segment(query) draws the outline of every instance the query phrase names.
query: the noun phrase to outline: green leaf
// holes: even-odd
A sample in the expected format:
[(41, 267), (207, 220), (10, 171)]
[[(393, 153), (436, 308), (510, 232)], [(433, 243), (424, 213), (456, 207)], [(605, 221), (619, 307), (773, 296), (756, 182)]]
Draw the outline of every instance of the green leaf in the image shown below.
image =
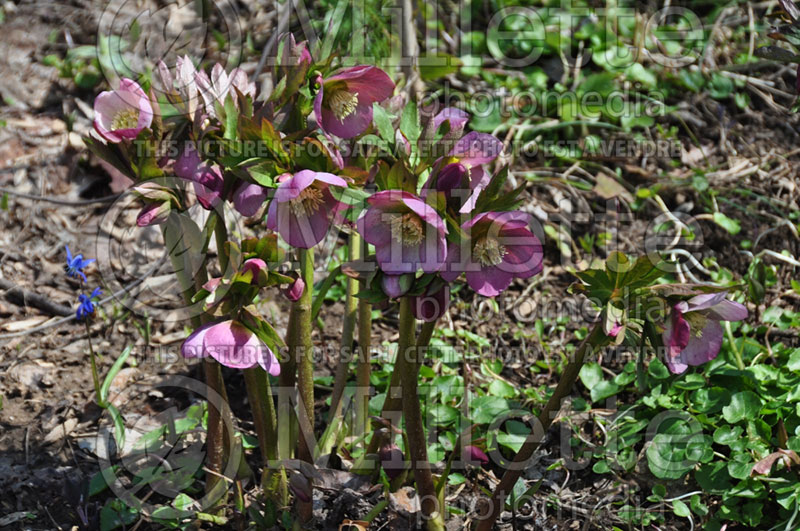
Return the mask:
[(743, 431), (743, 427), (737, 426), (723, 425), (715, 430), (713, 437), (715, 443), (723, 445), (729, 445), (739, 440)]
[(472, 400), (470, 404), (472, 411), (472, 421), (478, 424), (490, 424), (513, 407), (512, 403), (508, 400), (503, 398), (492, 396), (481, 396)]
[(373, 102), (373, 119), (378, 129), (381, 138), (390, 146), (394, 145), (395, 137), (395, 131), (392, 123), (392, 119), (383, 107), (376, 102)]
[(762, 406), (762, 402), (758, 395), (750, 391), (737, 392), (732, 396), (730, 404), (722, 408), (723, 416), (727, 422), (733, 424), (745, 419), (754, 418), (759, 412)]
[(685, 454), (685, 442), (686, 437), (682, 435), (677, 436), (672, 434), (662, 433), (657, 433), (646, 451), (649, 469), (658, 479), (670, 479), (674, 480), (679, 479), (684, 476), (687, 472), (693, 468), (696, 462), (688, 459)]
[(691, 512), (689, 508), (683, 501), (679, 500), (673, 500), (673, 511), (676, 516), (682, 517), (686, 518), (691, 516)]
[(731, 218), (720, 212), (715, 212), (713, 215), (713, 220), (719, 225), (731, 234), (735, 235), (739, 233), (741, 229), (740, 223), (738, 221)]
[(584, 385), (588, 390), (592, 389), (603, 380), (603, 376), (602, 369), (598, 363), (594, 362), (584, 364), (579, 373), (579, 377)]
[(610, 381), (603, 380), (594, 387), (591, 390), (590, 394), (593, 402), (596, 402), (617, 394), (620, 390), (620, 387), (614, 383)]
[(107, 404), (106, 409), (111, 416), (114, 426), (114, 437), (117, 448), (124, 448), (125, 440), (125, 428), (124, 419), (118, 409), (113, 404)]
[(108, 531), (132, 524), (138, 519), (139, 511), (126, 505), (121, 499), (109, 499), (100, 512), (100, 527), (101, 531)]
[(488, 393), (494, 396), (505, 398), (513, 398), (517, 393), (517, 389), (512, 385), (505, 381), (501, 380), (494, 380), (489, 386)]
[(446, 426), (455, 422), (459, 415), (459, 411), (454, 407), (443, 404), (435, 404), (429, 408), (428, 415), (431, 423), (435, 426)]
[(122, 353), (117, 359), (107, 374), (100, 388), (100, 402), (101, 408), (108, 400), (108, 392), (113, 380), (122, 368), (125, 362), (129, 356), (132, 350), (132, 345), (130, 345), (124, 349)]
[(433, 81), (441, 78), (447, 75), (458, 72), (463, 64), (461, 60), (448, 54), (434, 56), (428, 61), (421, 57), (419, 67), (420, 75), (423, 81)]
[(412, 146), (415, 145), (421, 134), (421, 130), (418, 113), (417, 103), (410, 100), (402, 112), (400, 124), (400, 130)]

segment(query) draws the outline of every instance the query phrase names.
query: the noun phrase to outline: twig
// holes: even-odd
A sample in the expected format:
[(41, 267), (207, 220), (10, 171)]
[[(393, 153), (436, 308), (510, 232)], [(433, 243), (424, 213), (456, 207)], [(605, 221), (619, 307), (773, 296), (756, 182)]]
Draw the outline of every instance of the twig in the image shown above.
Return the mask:
[(0, 195), (5, 193), (20, 198), (51, 203), (54, 204), (66, 206), (81, 206), (102, 203), (107, 203), (112, 202), (119, 198), (123, 194), (117, 194), (94, 199), (78, 200), (70, 200), (60, 199), (53, 197), (28, 194), (19, 192), (9, 189), (0, 187)]
[[(153, 267), (135, 281), (96, 303), (99, 305), (104, 304), (132, 290), (141, 284), (160, 268), (164, 261), (167, 255), (165, 254)], [(72, 311), (70, 315), (27, 330), (6, 334), (0, 335), (0, 339), (8, 339), (25, 335), (62, 325), (76, 319), (76, 315)]]
[(72, 315), (73, 311), (72, 308), (53, 302), (46, 296), (27, 290), (16, 285), (12, 282), (6, 279), (0, 278), (0, 289), (6, 290), (3, 296), (8, 300), (13, 303), (24, 307), (31, 306), (39, 309), (48, 314), (62, 316)]

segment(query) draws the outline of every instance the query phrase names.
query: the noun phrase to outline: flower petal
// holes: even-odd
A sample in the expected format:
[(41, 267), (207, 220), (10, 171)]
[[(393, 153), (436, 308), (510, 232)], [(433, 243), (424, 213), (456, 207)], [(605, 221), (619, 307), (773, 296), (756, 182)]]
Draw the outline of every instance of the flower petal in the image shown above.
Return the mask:
[(687, 345), (681, 353), (680, 358), (682, 362), (692, 366), (700, 365), (712, 360), (718, 355), (723, 339), (723, 332), (722, 327), (718, 321), (709, 320), (701, 332), (699, 336), (692, 334)]
[(267, 347), (260, 341), (254, 333), (238, 322), (230, 320), (215, 324), (206, 331), (203, 341), (203, 345), (207, 353), (219, 362), (227, 367), (241, 369), (253, 367), (262, 357)]

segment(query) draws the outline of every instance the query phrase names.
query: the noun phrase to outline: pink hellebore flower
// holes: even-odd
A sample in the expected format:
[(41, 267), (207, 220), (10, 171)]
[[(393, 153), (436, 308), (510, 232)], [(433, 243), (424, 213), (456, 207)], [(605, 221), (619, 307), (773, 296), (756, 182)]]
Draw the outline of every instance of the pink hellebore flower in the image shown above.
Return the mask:
[(400, 297), (406, 293), (411, 287), (414, 281), (414, 275), (410, 274), (396, 275), (384, 274), (381, 279), (381, 286), (385, 294), (390, 298), (395, 299)]
[(137, 82), (123, 77), (117, 90), (101, 92), (96, 98), (94, 104), (94, 128), (107, 142), (118, 143), (123, 140), (136, 138), (141, 131), (151, 125), (153, 116), (153, 110), (148, 97)]
[(415, 273), (419, 267), (426, 273), (433, 273), (442, 268), (447, 257), (446, 230), (445, 224), (433, 208), (416, 195), (400, 190), (386, 190), (374, 194), (366, 200), (370, 205), (357, 220), (357, 228), (365, 241), (376, 246), (376, 260), (385, 274), (396, 275), (407, 273)]
[(302, 278), (297, 277), (294, 282), (284, 289), (281, 290), (285, 297), (292, 302), (298, 301), (303, 294), (305, 289), (305, 283)]
[(330, 186), (347, 187), (347, 183), (341, 177), (328, 173), (303, 170), (291, 176), (285, 177), (280, 183), (270, 204), (267, 219), (267, 227), (279, 233), (287, 243), (294, 247), (303, 248), (311, 248), (322, 240), (329, 230), (333, 217), (340, 205), (329, 189)]
[(436, 161), (441, 170), (425, 183), (425, 188), (432, 188), (444, 192), (449, 202), (456, 192), (466, 194), (459, 198), (458, 212), (463, 213), (469, 213), (475, 208), (475, 204), (481, 191), (487, 187), (492, 176), (484, 171), (483, 165), (494, 161), (503, 150), (503, 143), (493, 136), (485, 133), (471, 132), (458, 140), (448, 156)]
[(243, 182), (235, 191), (233, 197), (234, 208), (245, 217), (251, 217), (257, 214), (259, 210), (266, 200), (268, 193), (267, 189), (259, 185), (246, 182)]
[(230, 92), (234, 95), (234, 101), (237, 101), (235, 91), (231, 92), (234, 86), (243, 95), (248, 95), (255, 100), (256, 87), (254, 82), (249, 82), (247, 74), (239, 68), (233, 69), (229, 75), (225, 72), (224, 67), (218, 63), (213, 66), (210, 78), (204, 71), (200, 71), (196, 72), (195, 77), (196, 84), (205, 103), (205, 108), (207, 113), (212, 116), (216, 116), (215, 106), (215, 102), (219, 102), (222, 106)]
[(206, 357), (211, 356), (221, 364), (231, 368), (242, 369), (251, 368), (258, 364), (271, 375), (275, 376), (280, 373), (280, 366), (277, 359), (273, 353), (253, 332), (237, 321), (229, 320), (221, 322), (209, 323), (195, 330), (184, 342), (181, 348), (182, 355), (186, 358)]
[(198, 200), (205, 209), (210, 210), (220, 201), (224, 186), (223, 176), (218, 166), (202, 162), (199, 154), (192, 145), (187, 145), (182, 153), (175, 162), (173, 169), (177, 176), (193, 182)]
[(157, 67), (158, 77), (153, 79), (160, 81), (160, 89), (174, 106), (184, 114), (193, 119), (196, 110), (199, 95), (195, 77), (197, 73), (194, 65), (189, 57), (185, 56), (176, 58), (175, 77), (163, 61), (160, 61)]
[(267, 265), (261, 258), (251, 258), (244, 261), (240, 268), (239, 272), (242, 274), (247, 273), (251, 273), (251, 284), (255, 285), (258, 284), (259, 278), (259, 272), (267, 270)]
[(374, 102), (380, 102), (390, 97), (395, 89), (394, 83), (388, 75), (379, 68), (371, 66), (357, 66), (344, 69), (327, 79), (317, 78), (320, 86), (314, 102), (315, 115), (319, 126), (325, 131), (345, 139), (356, 137), (367, 129), (372, 121)]
[(486, 466), (489, 462), (489, 458), (484, 451), (473, 445), (469, 445), (464, 448), (464, 456), (465, 460), (469, 461), (469, 462), (478, 464), (480, 466)]
[(679, 302), (673, 306), (670, 317), (665, 324), (665, 329), (662, 336), (667, 352), (666, 366), (675, 374), (684, 372), (688, 367), (700, 365), (716, 358), (722, 343), (723, 331), (719, 321), (741, 321), (749, 315), (746, 307), (739, 303), (726, 299), (727, 291), (718, 293), (698, 295), (686, 301)]
[(435, 132), (446, 120), (450, 123), (450, 132), (459, 132), (463, 130), (470, 117), (468, 113), (455, 107), (446, 107), (434, 116), (433, 121), (433, 127)]
[(137, 217), (137, 226), (142, 227), (164, 223), (168, 219), (171, 209), (171, 205), (169, 201), (165, 201), (158, 203), (149, 203), (141, 210)]
[[(448, 254), (448, 265), (440, 274), (446, 281), (451, 282), (457, 278), (461, 272), (466, 272), (467, 282), (472, 289), (482, 296), (494, 297), (506, 289), (514, 278), (528, 278), (542, 271), (543, 249), (539, 239), (530, 231), (531, 215), (518, 211), (511, 212), (488, 212), (480, 214), (462, 225), (462, 229), (469, 235), (469, 239), (462, 242), (462, 246), (451, 245)], [(462, 256), (462, 250), (468, 252), (469, 256)]]
[(293, 34), (289, 33), (285, 38), (283, 44), (284, 48), (283, 49), (281, 64), (285, 66), (310, 66), (313, 61), (312, 57), (308, 49), (307, 42), (303, 41), (297, 44)]

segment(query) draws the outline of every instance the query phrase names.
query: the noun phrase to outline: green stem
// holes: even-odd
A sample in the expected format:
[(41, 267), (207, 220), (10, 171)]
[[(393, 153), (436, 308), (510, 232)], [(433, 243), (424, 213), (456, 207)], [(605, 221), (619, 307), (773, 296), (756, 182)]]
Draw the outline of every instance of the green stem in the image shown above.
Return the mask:
[(101, 389), (97, 367), (96, 362), (96, 358), (91, 339), (91, 332), (88, 319), (84, 319), (84, 323), (86, 328), (90, 354), (90, 359), (94, 388), (95, 390), (97, 403), (100, 407), (105, 408), (107, 404), (101, 395)]
[(744, 371), (746, 367), (743, 360), (741, 352), (737, 346), (733, 336), (731, 325), (729, 321), (725, 321), (726, 334), (728, 338), (732, 351), (734, 355), (737, 366), (739, 370)]
[(600, 348), (608, 342), (608, 338), (604, 332), (602, 323), (598, 323), (587, 337), (581, 342), (572, 359), (565, 368), (553, 393), (538, 416), (540, 430), (536, 430), (528, 436), (513, 461), (513, 467), (505, 471), (500, 482), (495, 489), (489, 504), (487, 515), (479, 520), (476, 531), (490, 531), (494, 528), (494, 524), (504, 506), (506, 496), (510, 493), (524, 469), (524, 465), (531, 457), (541, 441), (535, 432), (540, 431), (543, 436), (547, 431), (562, 404), (562, 400), (568, 396), (577, 379), (588, 350)]
[[(347, 380), (353, 348), (354, 334), (356, 321), (358, 300), (356, 296), (358, 291), (358, 279), (347, 276), (346, 295), (342, 335), (338, 364), (336, 369), (331, 399), (329, 422), (341, 414), (341, 400)], [(349, 261), (357, 261), (361, 255), (361, 239), (357, 233), (353, 231), (349, 237)]]
[(372, 318), (372, 305), (367, 301), (361, 298), (358, 302), (358, 332), (359, 356), (357, 361), (356, 374), (355, 417), (356, 435), (361, 436), (366, 432), (369, 413), (371, 362), (371, 340)]
[[(297, 385), (300, 402), (299, 417), (300, 434), (297, 454), (298, 458), (313, 465), (314, 459), (312, 444), (311, 440), (306, 439), (306, 430), (313, 430), (314, 424), (313, 346), (311, 337), (312, 329), (311, 315), (312, 293), (314, 282), (314, 254), (313, 249), (299, 249), (301, 275), (305, 283), (305, 288), (303, 294), (293, 305), (292, 310), (294, 317), (292, 324), (294, 329), (289, 331), (289, 354), (297, 363)], [(299, 502), (300, 521), (306, 522), (312, 518), (312, 503)]]
[[(185, 247), (182, 222), (193, 223), (189, 218), (173, 213), (163, 227), (163, 237), (170, 256), (173, 269), (179, 283), (185, 303), (190, 307), (192, 295), (206, 280), (207, 274), (203, 266), (192, 276), (192, 259), (194, 253)], [(210, 493), (218, 486), (225, 491), (214, 505), (219, 506), (224, 505), (227, 485), (221, 478), (223, 471), (222, 465), (229, 442), (224, 436), (223, 414), (230, 415), (230, 408), (223, 407), (224, 413), (220, 411), (209, 401), (208, 413), (207, 452), (207, 467), (210, 472), (206, 474), (206, 493)], [(205, 360), (204, 367), (206, 385), (220, 396), (222, 401), (227, 404), (228, 400), (219, 364), (212, 360)], [(206, 227), (208, 231), (213, 225), (215, 232), (220, 224), (224, 225), (224, 221), (210, 215)], [(208, 318), (204, 314), (191, 317), (192, 325), (198, 328)]]
[(401, 347), (397, 355), (409, 359), (400, 375), (403, 386), (402, 405), (408, 443), (408, 452), (411, 462), (417, 488), (421, 501), (423, 515), (429, 531), (444, 530), (443, 508), (439, 500), (427, 455), (427, 443), (421, 413), (421, 405), (418, 393), (418, 381), (419, 371), (424, 359), (425, 352), (435, 325), (432, 321), (424, 324), (419, 340), (415, 343), (414, 332), (416, 321), (411, 310), (411, 302), (408, 296), (400, 299), (400, 340)]

